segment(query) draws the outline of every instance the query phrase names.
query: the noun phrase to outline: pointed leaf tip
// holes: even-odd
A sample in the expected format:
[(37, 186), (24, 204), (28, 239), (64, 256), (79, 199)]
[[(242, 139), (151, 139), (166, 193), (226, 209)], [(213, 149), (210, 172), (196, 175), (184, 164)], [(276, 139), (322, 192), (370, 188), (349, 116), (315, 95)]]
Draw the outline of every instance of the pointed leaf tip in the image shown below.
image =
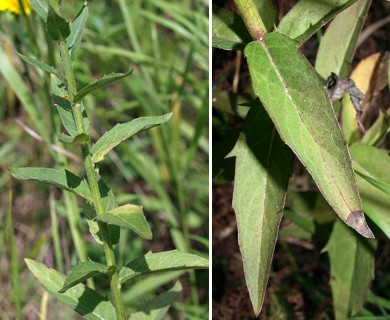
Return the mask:
[(360, 234), (367, 238), (375, 238), (373, 233), (372, 232), (369, 228), (366, 222), (363, 211), (354, 211), (350, 213), (345, 221), (346, 224), (357, 231)]

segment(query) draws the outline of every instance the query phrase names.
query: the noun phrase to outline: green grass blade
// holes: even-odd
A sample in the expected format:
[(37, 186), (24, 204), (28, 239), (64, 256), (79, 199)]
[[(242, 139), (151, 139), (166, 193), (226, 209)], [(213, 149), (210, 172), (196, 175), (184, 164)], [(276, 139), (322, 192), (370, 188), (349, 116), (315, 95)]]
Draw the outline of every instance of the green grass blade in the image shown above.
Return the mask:
[(338, 220), (334, 226), (330, 239), (323, 251), (328, 252), (330, 261), (331, 271), (331, 278), (330, 282), (332, 290), (334, 309), (336, 320), (340, 320), (347, 319), (351, 316), (356, 315), (363, 307), (369, 288), (372, 278), (373, 280), (374, 274), (376, 240), (372, 239), (365, 239), (360, 237), (350, 229), (348, 228)]
[(273, 121), (282, 139), (295, 153), (316, 182), (321, 192), (342, 220), (365, 237), (373, 237), (372, 233), (366, 224), (348, 150), (330, 102), (324, 89), (324, 84), (319, 76), (314, 71), (311, 65), (297, 49), (294, 41), (279, 33), (270, 33), (265, 36), (264, 42), (253, 42), (248, 45), (245, 50), (254, 89)]

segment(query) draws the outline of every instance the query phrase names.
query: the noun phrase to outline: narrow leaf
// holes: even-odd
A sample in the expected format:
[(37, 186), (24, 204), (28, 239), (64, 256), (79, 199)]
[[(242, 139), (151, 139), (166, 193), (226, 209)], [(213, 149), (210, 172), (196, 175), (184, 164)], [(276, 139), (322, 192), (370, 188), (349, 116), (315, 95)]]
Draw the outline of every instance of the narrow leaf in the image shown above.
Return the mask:
[(300, 0), (287, 14), (280, 22), (276, 31), (281, 33), (297, 41), (297, 46), (300, 46), (323, 26), (339, 13), (357, 1), (355, 0), (334, 0), (322, 1)]
[(302, 54), (297, 49), (294, 41), (279, 33), (271, 33), (266, 35), (263, 42), (252, 42), (246, 47), (245, 52), (247, 59), (255, 93), (259, 96), (283, 140), (294, 152), (312, 176), (324, 196), (335, 211), (343, 221), (365, 237), (373, 237), (372, 233), (366, 224), (347, 147), (330, 102), (324, 89), (324, 84), (322, 80)]
[(120, 282), (123, 283), (139, 275), (148, 274), (163, 271), (185, 270), (194, 269), (204, 269), (208, 268), (208, 261), (196, 255), (181, 252), (176, 250), (157, 253), (149, 253), (134, 260), (122, 267), (119, 273)]
[(167, 313), (172, 303), (182, 290), (182, 286), (178, 280), (173, 287), (169, 290), (159, 295), (147, 304), (142, 307), (142, 311), (138, 312), (132, 313), (129, 320), (162, 320)]
[[(65, 129), (66, 129), (70, 136), (74, 137), (78, 135), (78, 134), (74, 118), (73, 117), (73, 112), (72, 107), (69, 100), (67, 89), (64, 83), (53, 74), (51, 77), (51, 90), (54, 97), (54, 101), (61, 118), (62, 123)], [(82, 104), (75, 104), (74, 108), (82, 108), (83, 123), (85, 131), (87, 132), (89, 128), (89, 120), (86, 112)]]
[(64, 169), (40, 168), (24, 167), (26, 168), (8, 168), (12, 176), (18, 179), (27, 180), (32, 180), (49, 184), (60, 188), (67, 191), (70, 191), (84, 198), (89, 201), (93, 200), (92, 199), (88, 183), (83, 179)]
[(267, 284), (271, 262), (278, 234), (279, 226), (283, 212), (287, 184), (291, 173), (293, 154), (285, 144), (280, 139), (272, 122), (260, 104), (257, 100), (252, 106), (245, 120), (243, 131), (233, 150), (228, 156), (236, 156), (236, 162), (233, 199), (233, 206), (236, 215), (238, 231), (238, 239), (243, 261), (245, 277), (252, 304), (256, 315), (261, 311)]
[(315, 67), (318, 73), (325, 79), (333, 72), (343, 78), (347, 77), (349, 69), (355, 49), (357, 39), (363, 25), (371, 0), (358, 0), (354, 4), (338, 15), (334, 19), (330, 24), (321, 40), (316, 59)]
[(24, 60), (26, 62), (47, 72), (56, 75), (60, 80), (65, 81), (65, 77), (63, 74), (53, 67), (48, 65), (45, 63), (35, 58), (26, 56), (22, 54), (17, 52), (18, 56)]
[(69, 275), (67, 276), (62, 288), (57, 292), (63, 293), (72, 287), (88, 279), (97, 275), (102, 274), (107, 272), (107, 266), (91, 261), (82, 262), (78, 265), (70, 270)]
[(95, 163), (102, 161), (107, 153), (121, 142), (135, 134), (149, 129), (155, 126), (160, 125), (168, 121), (171, 117), (173, 113), (171, 113), (160, 116), (150, 117), (141, 117), (126, 123), (120, 124), (115, 125), (112, 129), (107, 132), (93, 145), (92, 150), (92, 158)]
[(81, 144), (89, 142), (90, 136), (84, 133), (76, 135), (77, 136), (69, 136), (65, 134), (61, 133), (58, 135), (58, 139), (63, 142), (66, 143), (70, 144), (73, 143), (79, 143)]
[(47, 1), (48, 0), (30, 0), (31, 3), (34, 9), (39, 15), (44, 22), (45, 20), (46, 22), (48, 13), (49, 7)]
[(50, 6), (49, 7), (46, 23), (46, 26), (48, 33), (52, 39), (57, 41), (64, 40), (69, 36), (70, 32), (69, 23), (63, 18), (56, 13), (54, 9)]
[(84, 2), (84, 4), (82, 8), (76, 17), (73, 21), (70, 26), (70, 33), (66, 40), (71, 59), (71, 60), (75, 60), (77, 51), (79, 47), (82, 37), (86, 21), (87, 21), (88, 15), (88, 6), (86, 2)]
[(376, 240), (372, 239), (365, 239), (358, 236), (338, 220), (334, 226), (331, 236), (326, 246), (323, 251), (328, 252), (330, 261), (331, 271), (331, 278), (330, 282), (332, 290), (334, 308), (336, 320), (347, 319), (360, 311), (364, 304), (369, 289), (370, 283), (374, 276)]
[(142, 207), (136, 205), (128, 204), (116, 208), (106, 213), (100, 214), (96, 216), (96, 219), (103, 222), (121, 227), (128, 228), (132, 230), (142, 237), (146, 239), (152, 239), (152, 233), (149, 225), (144, 216)]
[(252, 41), (252, 39), (246, 27), (244, 22), (240, 16), (230, 11), (220, 8), (216, 6), (212, 6), (212, 46), (226, 50), (243, 50), (246, 44)]
[(28, 259), (24, 259), (29, 269), (41, 285), (47, 290), (50, 295), (63, 303), (81, 315), (88, 320), (112, 320), (116, 319), (115, 310), (111, 302), (105, 299), (95, 291), (80, 284), (63, 294), (57, 292), (63, 287), (65, 280), (65, 276), (53, 269), (48, 268), (44, 265), (38, 262)]
[(131, 74), (132, 70), (128, 72), (123, 74), (124, 73), (112, 73), (104, 76), (100, 79), (93, 83), (86, 86), (80, 90), (79, 90), (77, 94), (75, 95), (74, 100), (75, 103), (79, 101), (85, 96), (90, 93), (108, 84), (112, 83), (121, 79)]

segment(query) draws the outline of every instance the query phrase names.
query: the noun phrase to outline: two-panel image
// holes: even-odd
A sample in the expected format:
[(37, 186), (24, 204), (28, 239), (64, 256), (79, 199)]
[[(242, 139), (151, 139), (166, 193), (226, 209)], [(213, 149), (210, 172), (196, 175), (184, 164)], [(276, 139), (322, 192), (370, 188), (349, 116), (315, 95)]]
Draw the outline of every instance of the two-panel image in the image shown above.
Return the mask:
[(161, 320), (235, 320), (239, 319), (288, 320), (380, 320), (390, 319), (390, 15), (390, 0), (86, 0), (0, 0), (0, 319), (9, 320)]

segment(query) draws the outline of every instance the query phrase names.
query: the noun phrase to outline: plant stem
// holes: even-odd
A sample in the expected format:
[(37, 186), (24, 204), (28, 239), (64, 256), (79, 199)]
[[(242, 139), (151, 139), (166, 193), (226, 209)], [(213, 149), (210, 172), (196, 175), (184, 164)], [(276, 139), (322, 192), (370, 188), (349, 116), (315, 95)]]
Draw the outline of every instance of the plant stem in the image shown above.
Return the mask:
[[(112, 295), (112, 302), (115, 308), (117, 317), (118, 320), (125, 320), (125, 317), (123, 303), (121, 298), (119, 278), (115, 260), (115, 255), (106, 223), (98, 222), (99, 229), (102, 236), (103, 248), (105, 253), (106, 261), (108, 268), (113, 267), (113, 271), (109, 274), (110, 278), (110, 284)], [(86, 133), (83, 123), (82, 106), (80, 103), (74, 105), (73, 100), (77, 90), (73, 69), (68, 50), (67, 45), (65, 41), (61, 41), (60, 46), (61, 56), (64, 64), (65, 74), (67, 81), (67, 87), (70, 101), (72, 105), (73, 114), (77, 129), (78, 134)], [(95, 173), (94, 166), (88, 144), (85, 143), (81, 145), (81, 149), (84, 161), (84, 165), (88, 181), (90, 188), (94, 207), (97, 215), (104, 213), (101, 196), (98, 184), (98, 179)]]
[(253, 39), (256, 40), (262, 41), (264, 36), (267, 32), (264, 24), (252, 0), (234, 0), (235, 4), (236, 5), (240, 15), (243, 19), (248, 30)]

